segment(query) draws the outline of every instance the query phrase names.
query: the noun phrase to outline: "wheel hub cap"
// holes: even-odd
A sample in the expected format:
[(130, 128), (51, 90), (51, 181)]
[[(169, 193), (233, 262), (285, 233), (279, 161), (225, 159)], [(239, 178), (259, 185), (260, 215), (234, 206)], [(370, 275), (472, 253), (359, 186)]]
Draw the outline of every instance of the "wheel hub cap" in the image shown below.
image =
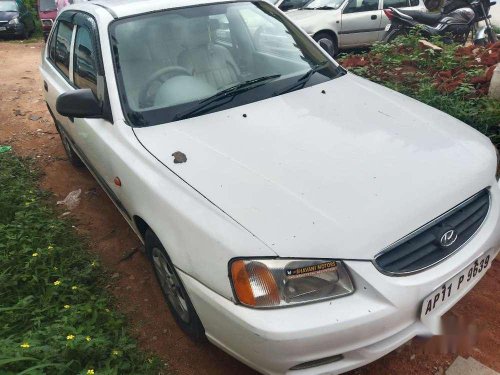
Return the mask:
[(154, 268), (160, 282), (160, 285), (164, 294), (171, 304), (179, 316), (184, 322), (189, 323), (189, 314), (187, 302), (186, 303), (187, 297), (184, 293), (180, 281), (162, 251), (155, 247), (152, 252)]

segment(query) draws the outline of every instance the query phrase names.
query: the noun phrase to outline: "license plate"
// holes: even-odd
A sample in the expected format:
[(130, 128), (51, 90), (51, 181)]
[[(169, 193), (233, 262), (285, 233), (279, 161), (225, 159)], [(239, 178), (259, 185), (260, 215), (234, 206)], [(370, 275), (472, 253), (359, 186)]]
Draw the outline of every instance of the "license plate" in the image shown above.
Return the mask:
[(0, 31), (6, 31), (6, 27), (0, 27)]
[(422, 306), (421, 315), (422, 319), (430, 315), (440, 307), (446, 305), (448, 301), (453, 300), (455, 296), (459, 294), (477, 279), (479, 279), (487, 270), (490, 266), (493, 260), (493, 253), (489, 252), (480, 257), (458, 274), (449, 280), (424, 299)]
[(389, 24), (386, 25), (384, 30), (387, 32), (387, 30), (388, 32), (391, 26), (390, 22)]

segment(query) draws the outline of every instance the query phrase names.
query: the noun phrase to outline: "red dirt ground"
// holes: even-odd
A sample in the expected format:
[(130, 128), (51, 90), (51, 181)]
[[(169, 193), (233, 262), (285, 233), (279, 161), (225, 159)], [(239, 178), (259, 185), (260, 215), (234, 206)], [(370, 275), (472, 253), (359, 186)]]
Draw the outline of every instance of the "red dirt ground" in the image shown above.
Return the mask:
[[(0, 42), (0, 145), (11, 144), (16, 154), (36, 158), (43, 173), (41, 187), (52, 192), (54, 201), (63, 199), (69, 192), (78, 188), (82, 189), (81, 204), (69, 215), (75, 222), (75, 230), (91, 239), (91, 251), (97, 254), (110, 276), (107, 288), (116, 297), (117, 308), (127, 315), (132, 334), (137, 337), (140, 347), (155, 354), (167, 363), (171, 372), (175, 374), (252, 374), (256, 373), (210, 344), (195, 345), (177, 327), (166, 307), (148, 261), (142, 252), (136, 252), (129, 260), (120, 260), (141, 244), (105, 194), (86, 170), (77, 170), (69, 164), (43, 99), (42, 84), (38, 71), (42, 43)], [(462, 350), (458, 353), (466, 357), (470, 355), (491, 368), (500, 371), (500, 305), (498, 301), (498, 291), (500, 287), (500, 265), (497, 259), (489, 272), (471, 293), (452, 309), (452, 314), (477, 325), (484, 330), (477, 344), (471, 348)], [(408, 344), (370, 365), (352, 372), (352, 374), (442, 374), (458, 354), (422, 354), (424, 345), (416, 339)]]

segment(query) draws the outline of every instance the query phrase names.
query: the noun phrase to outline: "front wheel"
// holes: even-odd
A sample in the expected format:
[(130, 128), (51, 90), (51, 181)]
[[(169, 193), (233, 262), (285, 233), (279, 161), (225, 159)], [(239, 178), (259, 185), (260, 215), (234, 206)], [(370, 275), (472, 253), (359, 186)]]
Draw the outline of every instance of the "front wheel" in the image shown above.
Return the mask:
[(336, 56), (338, 52), (338, 48), (337, 41), (330, 34), (323, 32), (316, 34), (313, 38), (330, 56), (334, 57)]
[(70, 140), (69, 139), (66, 135), (64, 131), (56, 123), (56, 127), (59, 134), (66, 154), (68, 158), (68, 160), (74, 167), (79, 168), (83, 168), (84, 164), (80, 158), (76, 153), (74, 150)]
[(165, 249), (158, 238), (152, 231), (148, 230), (145, 237), (146, 250), (152, 263), (157, 278), (169, 309), (180, 328), (194, 341), (199, 342), (205, 340), (205, 332), (202, 324), (195, 310), (178, 274)]

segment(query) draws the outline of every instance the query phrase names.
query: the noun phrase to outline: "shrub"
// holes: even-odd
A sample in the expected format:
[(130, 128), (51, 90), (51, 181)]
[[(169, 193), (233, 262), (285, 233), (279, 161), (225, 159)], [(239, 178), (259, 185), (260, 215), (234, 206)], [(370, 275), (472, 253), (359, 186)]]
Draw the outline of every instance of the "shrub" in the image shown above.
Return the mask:
[(137, 349), (135, 342), (126, 332), (124, 318), (112, 310), (109, 297), (102, 286), (100, 268), (97, 261), (85, 251), (85, 242), (76, 236), (70, 223), (57, 218), (56, 213), (45, 202), (45, 195), (36, 188), (34, 174), (30, 164), (9, 154), (0, 154), (0, 257), (0, 374), (6, 374), (102, 374), (155, 374), (158, 368), (156, 360), (147, 361)]

